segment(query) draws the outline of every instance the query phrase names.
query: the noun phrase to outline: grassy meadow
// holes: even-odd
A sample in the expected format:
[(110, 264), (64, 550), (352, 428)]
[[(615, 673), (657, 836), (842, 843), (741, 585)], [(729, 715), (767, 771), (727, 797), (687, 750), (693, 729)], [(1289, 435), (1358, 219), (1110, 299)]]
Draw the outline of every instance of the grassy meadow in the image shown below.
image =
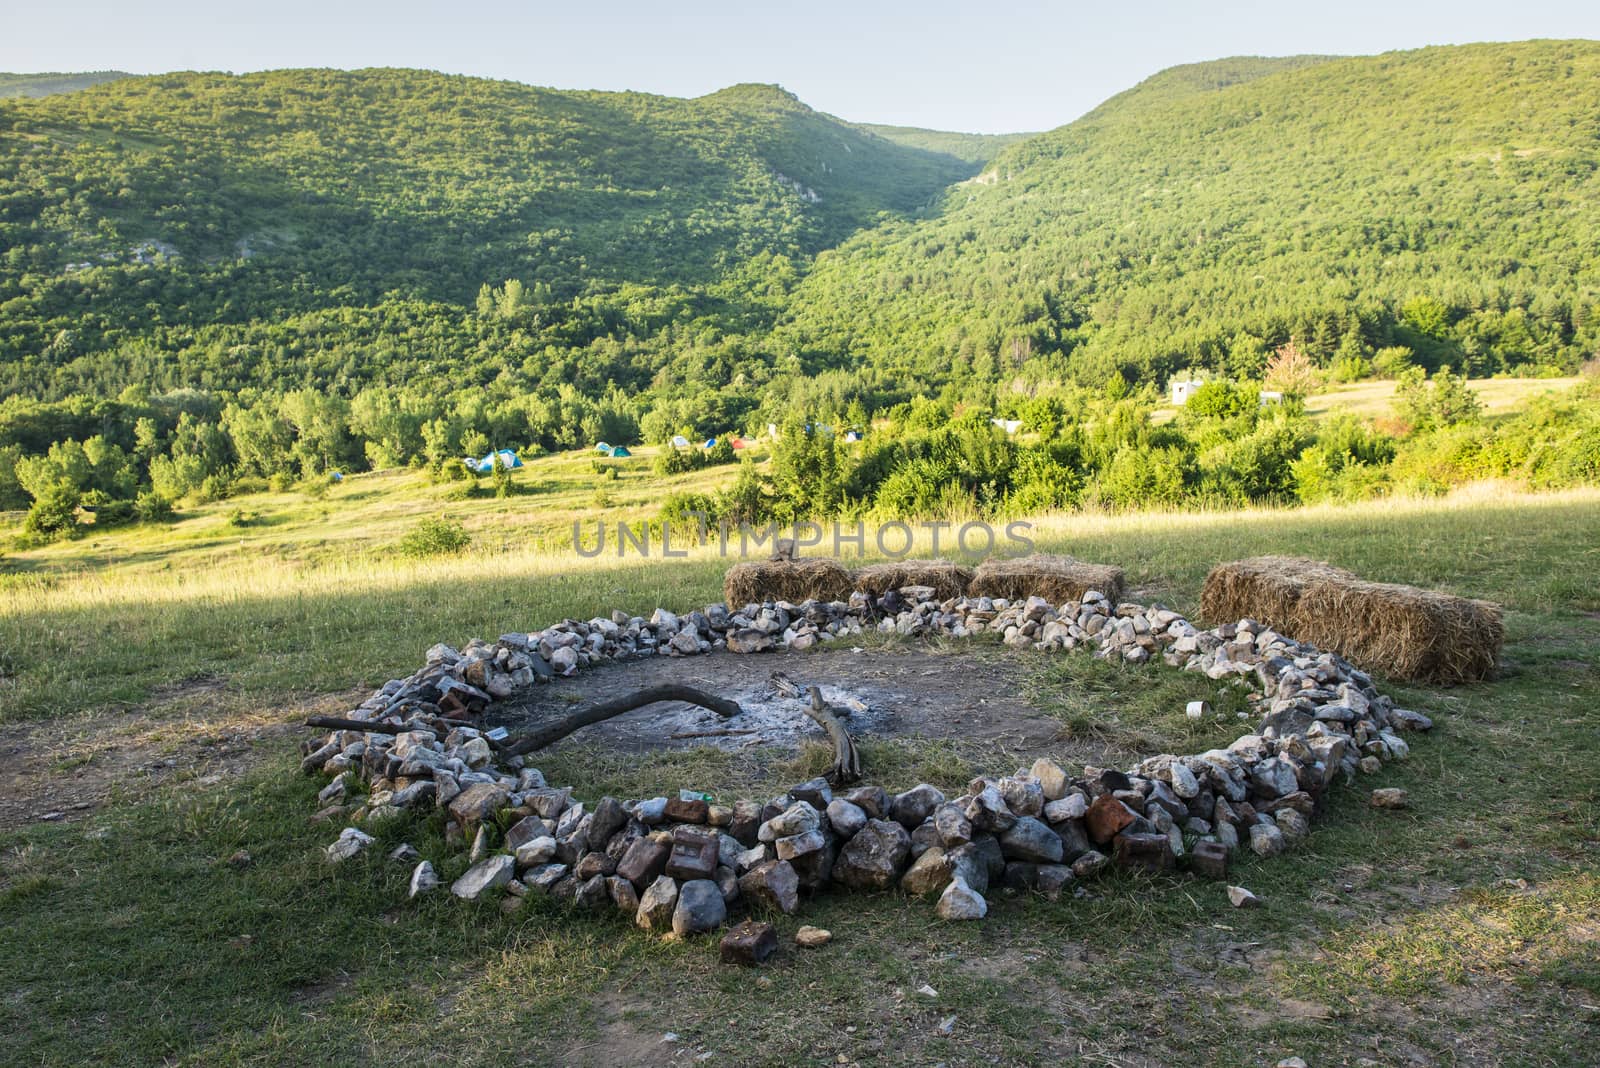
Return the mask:
[[(785, 942), (801, 922), (831, 928), (835, 942), (819, 951), (786, 950), (754, 975), (719, 965), (714, 942), (668, 943), (636, 934), (622, 917), (573, 915), (539, 902), (506, 915), (494, 902), (406, 901), (407, 869), (382, 859), (402, 839), (441, 862), (440, 828), (431, 821), (387, 827), (366, 857), (334, 869), (320, 855), (338, 828), (308, 823), (319, 782), (298, 775), (293, 720), (416, 667), (425, 647), (620, 608), (687, 607), (718, 599), (723, 561), (712, 547), (675, 561), (581, 560), (541, 542), (538, 531), (592, 515), (593, 477), (586, 456), (541, 459), (519, 474), (552, 487), (536, 496), (444, 502), (448, 489), (402, 473), (348, 479), (321, 499), (265, 494), (192, 509), (160, 539), (137, 527), (15, 555), (0, 595), (0, 717), (11, 736), (15, 792), (109, 778), (104, 800), (63, 820), (9, 819), (0, 829), (0, 1011), (9, 1063), (299, 1064), (303, 1063), (648, 1064), (1270, 1064), (1294, 1054), (1313, 1064), (1549, 1065), (1586, 1063), (1600, 1016), (1600, 611), (1600, 491), (1533, 496), (1485, 486), (1444, 498), (1277, 511), (1040, 517), (1033, 533), (1041, 548), (1123, 565), (1137, 597), (1192, 611), (1212, 563), (1271, 550), (1320, 556), (1369, 576), (1490, 598), (1507, 607), (1505, 668), (1496, 681), (1446, 690), (1388, 687), (1439, 724), (1404, 763), (1339, 791), (1308, 842), (1273, 862), (1240, 860), (1233, 878), (1266, 900), (1264, 910), (1234, 911), (1218, 884), (1120, 874), (1060, 903), (997, 898), (985, 924), (952, 927), (900, 895), (822, 897), (777, 925)], [(1186, 738), (1179, 697), (1194, 680), (1031, 660), (1027, 697), (1062, 722), (1062, 738), (1098, 730), (1140, 745)], [(763, 796), (819, 769), (820, 748), (743, 763), (707, 749), (626, 757), (581, 743), (548, 755), (545, 772), (587, 798), (699, 781), (713, 791)], [(938, 739), (870, 742), (863, 750), (873, 779), (900, 790), (921, 779), (956, 788), (976, 769)], [(385, 550), (415, 519), (448, 505), (476, 535), (465, 555), (410, 562)], [(660, 480), (624, 473), (613, 489), (617, 514), (650, 514)], [(1395, 813), (1366, 806), (1366, 788), (1406, 787), (1413, 807)], [(126, 750), (179, 766), (153, 778), (124, 763)]]

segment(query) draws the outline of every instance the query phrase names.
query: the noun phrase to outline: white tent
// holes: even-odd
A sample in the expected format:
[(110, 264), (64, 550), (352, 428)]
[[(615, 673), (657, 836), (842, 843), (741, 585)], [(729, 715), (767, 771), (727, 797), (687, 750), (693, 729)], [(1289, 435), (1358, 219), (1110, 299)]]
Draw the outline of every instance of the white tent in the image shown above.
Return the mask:
[(684, 435), (675, 435), (671, 440), (670, 444), (676, 448), (682, 448), (689, 447), (691, 443)]

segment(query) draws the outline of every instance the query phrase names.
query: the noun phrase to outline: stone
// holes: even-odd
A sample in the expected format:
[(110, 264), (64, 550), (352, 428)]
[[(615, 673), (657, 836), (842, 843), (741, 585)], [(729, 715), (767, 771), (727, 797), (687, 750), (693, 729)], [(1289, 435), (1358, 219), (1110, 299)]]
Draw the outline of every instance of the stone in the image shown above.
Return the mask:
[(1127, 805), (1108, 793), (1097, 798), (1087, 809), (1084, 817), (1085, 827), (1090, 839), (1097, 844), (1105, 845), (1135, 821), (1136, 815)]
[(731, 818), (727, 828), (728, 833), (746, 847), (757, 845), (760, 822), (760, 805), (752, 801), (740, 800), (733, 805)]
[(685, 824), (674, 829), (672, 837), (672, 844), (665, 868), (666, 873), (676, 879), (686, 881), (710, 879), (718, 865), (720, 853), (718, 840), (711, 835), (698, 832)]
[(1272, 757), (1258, 763), (1250, 773), (1250, 781), (1254, 790), (1265, 798), (1272, 799), (1283, 797), (1298, 790), (1298, 780), (1293, 765), (1281, 757)]
[(795, 944), (808, 948), (817, 948), (828, 944), (832, 939), (832, 934), (828, 930), (808, 925), (799, 927), (795, 935)]
[(596, 851), (590, 851), (582, 856), (574, 867), (574, 873), (577, 878), (587, 881), (597, 875), (602, 876), (610, 876), (614, 874), (617, 863), (607, 854)]
[(858, 889), (884, 890), (893, 886), (904, 869), (910, 854), (910, 836), (900, 823), (881, 820), (869, 820), (865, 827), (842, 848), (833, 868), (833, 880)]
[(624, 828), (629, 821), (629, 814), (620, 802), (608, 796), (601, 799), (593, 811), (589, 833), (589, 841), (592, 848), (603, 849), (612, 836)]
[(667, 644), (668, 648), (675, 654), (684, 656), (695, 655), (700, 652), (700, 644), (698, 638), (692, 633), (688, 631), (679, 631)]
[(1256, 822), (1249, 827), (1249, 844), (1252, 851), (1263, 857), (1271, 857), (1283, 853), (1288, 847), (1283, 833), (1276, 824)]
[(895, 796), (889, 806), (889, 818), (898, 823), (908, 831), (913, 830), (931, 815), (935, 808), (946, 800), (944, 794), (932, 785), (923, 783)]
[[(679, 894), (677, 883), (670, 876), (661, 875), (640, 896), (635, 921), (637, 926), (646, 930), (666, 930), (672, 923)], [(719, 906), (721, 902), (720, 893), (715, 893), (715, 885), (707, 883), (715, 894)]]
[(958, 804), (946, 802), (937, 808), (933, 817), (933, 825), (942, 845), (949, 849), (971, 840), (973, 832), (972, 824)]
[(410, 880), (408, 897), (414, 898), (431, 891), (441, 885), (441, 881), (430, 862), (423, 860), (414, 869)]
[(665, 804), (665, 818), (671, 822), (693, 824), (705, 824), (709, 815), (709, 803), (702, 799), (693, 799), (671, 798)]
[(890, 801), (882, 787), (869, 785), (855, 787), (843, 793), (842, 798), (858, 806), (871, 818), (889, 818)]
[(719, 866), (714, 873), (713, 880), (717, 885), (726, 905), (731, 906), (737, 902), (740, 896), (738, 877), (735, 873), (733, 868), (726, 866)]
[(534, 867), (548, 862), (556, 854), (557, 842), (552, 836), (544, 835), (526, 842), (516, 848), (514, 856), (518, 867)]
[(767, 860), (753, 867), (737, 881), (740, 891), (747, 899), (776, 909), (785, 914), (793, 914), (799, 908), (799, 879), (793, 866), (787, 860)]
[(1073, 881), (1074, 875), (1070, 866), (1058, 864), (1044, 864), (1037, 867), (1035, 889), (1049, 900), (1058, 900), (1066, 886)]
[(338, 839), (326, 848), (325, 853), (330, 862), (337, 863), (347, 860), (361, 853), (374, 842), (374, 838), (354, 827), (347, 827), (341, 831)]
[(669, 845), (646, 837), (634, 840), (615, 869), (617, 875), (628, 880), (637, 889), (641, 890), (648, 886), (664, 873), (671, 850)]
[(1008, 777), (1000, 780), (998, 787), (1007, 808), (1013, 815), (1036, 817), (1041, 814), (1045, 800), (1040, 784), (1029, 779)]
[(1409, 806), (1408, 792), (1404, 789), (1398, 788), (1378, 788), (1371, 791), (1370, 802), (1373, 807), (1388, 809), (1403, 809)]
[(1008, 829), (1015, 823), (1016, 818), (1007, 805), (997, 785), (988, 784), (979, 789), (965, 807), (964, 813), (974, 831), (999, 833)]
[(726, 931), (718, 948), (722, 962), (753, 966), (762, 963), (776, 952), (778, 944), (776, 931), (772, 924), (748, 919)]
[(821, 829), (812, 829), (800, 834), (779, 838), (773, 843), (779, 858), (792, 861), (800, 857), (823, 850), (828, 843)]
[(1084, 818), (1088, 808), (1087, 798), (1080, 792), (1074, 791), (1061, 798), (1047, 803), (1043, 811), (1043, 818), (1052, 825), (1072, 820), (1080, 820)]
[(841, 798), (835, 798), (826, 807), (826, 814), (831, 827), (843, 838), (850, 838), (860, 831), (866, 824), (868, 817), (865, 811), (858, 806)]
[(773, 842), (780, 838), (798, 835), (819, 827), (821, 823), (821, 816), (818, 810), (807, 801), (797, 801), (764, 823), (757, 834), (761, 842)]
[(664, 797), (657, 797), (639, 802), (634, 808), (634, 817), (647, 826), (655, 826), (665, 821), (668, 799)]
[(611, 903), (611, 895), (606, 881), (607, 875), (596, 874), (587, 879), (575, 874), (574, 878), (579, 881), (574, 894), (574, 904), (582, 908), (596, 909)]
[(925, 851), (907, 870), (900, 881), (904, 892), (918, 897), (941, 891), (954, 876), (954, 865), (943, 848), (935, 846)]
[[(796, 873), (802, 888), (815, 891), (829, 884), (831, 880), (833, 867), (838, 851), (836, 844), (829, 836), (822, 836), (822, 844), (820, 848), (788, 858)], [(821, 831), (809, 833), (821, 835)]]
[(567, 865), (558, 863), (550, 863), (531, 869), (525, 873), (522, 881), (529, 889), (548, 893), (552, 891), (555, 885), (568, 877), (569, 869)]
[(825, 778), (817, 777), (790, 789), (789, 794), (797, 801), (804, 801), (819, 811), (825, 810), (833, 799), (832, 791)]
[(1290, 843), (1301, 841), (1310, 834), (1310, 826), (1306, 816), (1296, 809), (1284, 808), (1274, 811), (1273, 818), (1286, 841)]
[(1189, 856), (1189, 867), (1192, 872), (1204, 878), (1221, 881), (1225, 879), (1228, 873), (1229, 851), (1228, 847), (1220, 841), (1201, 840), (1197, 842)]
[(532, 808), (535, 814), (544, 819), (558, 819), (570, 804), (571, 792), (570, 788), (562, 788), (558, 789), (545, 787), (523, 793), (523, 803)]
[(1165, 834), (1122, 833), (1114, 839), (1114, 861), (1123, 868), (1165, 871), (1175, 868), (1176, 861), (1169, 837)]
[(540, 817), (530, 815), (516, 822), (505, 833), (505, 846), (513, 852), (537, 838), (550, 836), (544, 821)]
[(1069, 863), (1092, 848), (1092, 844), (1089, 840), (1083, 820), (1069, 820), (1058, 823), (1053, 823), (1051, 827), (1062, 841), (1063, 849), (1063, 861)]
[(1063, 858), (1063, 846), (1061, 838), (1045, 823), (1031, 816), (1024, 816), (1017, 819), (1011, 828), (1000, 835), (1000, 843), (1003, 855), (1008, 859), (1036, 863), (1059, 863)]
[(680, 937), (711, 931), (721, 926), (726, 919), (727, 909), (720, 889), (714, 881), (707, 879), (695, 879), (683, 883), (678, 892), (676, 904), (672, 914), (671, 927), (674, 934)]
[[(969, 842), (945, 852), (945, 857), (948, 863), (951, 877), (959, 877), (965, 880), (969, 887), (980, 893), (987, 892), (991, 878), (991, 867), (983, 849), (976, 843)], [(1004, 861), (1002, 857), (1000, 870), (1003, 874)]]
[(466, 900), (475, 900), (491, 888), (503, 886), (510, 882), (515, 873), (515, 861), (510, 855), (500, 854), (488, 858), (471, 867), (451, 885), (451, 893)]
[(1262, 900), (1246, 888), (1230, 885), (1225, 889), (1231, 904), (1236, 908), (1256, 908), (1262, 905)]
[(1031, 892), (1038, 884), (1038, 865), (1028, 862), (1011, 861), (1007, 863), (1001, 879), (1001, 885), (1010, 894)]
[(614, 875), (607, 878), (606, 884), (608, 893), (613, 903), (619, 912), (630, 916), (637, 913), (639, 902), (639, 896), (633, 884), (628, 880), (620, 876)]
[(1095, 850), (1090, 850), (1074, 860), (1071, 866), (1075, 878), (1082, 880), (1092, 878), (1100, 874), (1110, 863), (1110, 858)]
[(949, 883), (941, 895), (935, 909), (936, 914), (940, 919), (956, 921), (981, 919), (987, 915), (988, 907), (984, 897), (967, 885), (964, 879), (957, 877)]
[(1055, 802), (1065, 797), (1069, 786), (1069, 779), (1064, 769), (1048, 758), (1038, 758), (1030, 768), (1030, 775), (1038, 781), (1046, 802)]

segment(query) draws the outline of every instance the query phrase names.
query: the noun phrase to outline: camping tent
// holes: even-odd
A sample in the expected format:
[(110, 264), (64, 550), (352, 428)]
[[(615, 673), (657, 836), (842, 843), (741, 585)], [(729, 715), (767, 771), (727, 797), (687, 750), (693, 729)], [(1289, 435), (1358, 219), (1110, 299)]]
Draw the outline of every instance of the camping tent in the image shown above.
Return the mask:
[(731, 439), (732, 447), (737, 450), (746, 448), (748, 443), (743, 439), (736, 436)]
[(612, 453), (613, 447), (609, 444), (603, 441), (601, 441), (595, 445), (595, 451), (609, 455)]
[(709, 438), (704, 443), (703, 448), (708, 449), (715, 447), (717, 444), (717, 438)]
[(670, 443), (674, 448), (680, 448), (689, 447), (691, 443), (686, 437), (680, 434), (673, 437)]
[(504, 449), (497, 452), (491, 452), (480, 458), (467, 458), (464, 462), (468, 467), (479, 473), (488, 473), (493, 470), (495, 457), (498, 455), (503, 465), (508, 469), (521, 468), (523, 464), (520, 458), (513, 450)]
[(610, 455), (614, 458), (631, 458), (631, 452), (624, 446), (619, 445), (611, 448)]
[(851, 443), (862, 441), (862, 437), (860, 433), (854, 430), (849, 430), (844, 436), (844, 442)]

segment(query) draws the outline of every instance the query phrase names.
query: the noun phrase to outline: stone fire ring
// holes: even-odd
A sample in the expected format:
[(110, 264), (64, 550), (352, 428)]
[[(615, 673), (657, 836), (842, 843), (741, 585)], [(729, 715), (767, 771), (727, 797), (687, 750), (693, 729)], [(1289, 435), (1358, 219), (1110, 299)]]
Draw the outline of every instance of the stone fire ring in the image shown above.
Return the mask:
[[(1409, 753), (1400, 732), (1432, 728), (1427, 716), (1397, 707), (1365, 674), (1340, 658), (1245, 619), (1204, 631), (1159, 605), (1115, 604), (1094, 591), (1066, 604), (982, 598), (937, 599), (928, 587), (907, 587), (876, 599), (858, 591), (849, 602), (712, 606), (680, 615), (659, 608), (648, 620), (619, 612), (584, 622), (567, 620), (536, 632), (429, 649), (426, 665), (407, 679), (390, 681), (348, 715), (353, 720), (389, 725), (388, 731), (337, 730), (307, 747), (302, 770), (333, 776), (318, 796), (322, 818), (350, 823), (326, 852), (334, 863), (360, 854), (375, 840), (360, 828), (442, 809), (448, 849), (470, 854), (450, 892), (471, 901), (498, 887), (509, 910), (531, 895), (548, 895), (584, 908), (621, 910), (643, 929), (686, 935), (716, 930), (741, 910), (796, 912), (806, 891), (894, 889), (937, 898), (936, 914), (950, 920), (982, 918), (994, 890), (1033, 891), (1055, 899), (1113, 865), (1223, 878), (1238, 849), (1272, 857), (1304, 838), (1336, 776), (1372, 771)], [(924, 782), (894, 795), (872, 784), (834, 791), (822, 778), (796, 785), (778, 798), (721, 805), (689, 788), (672, 797), (581, 802), (518, 757), (501, 760), (486, 733), (470, 726), (438, 727), (440, 714), (478, 713), (533, 686), (608, 661), (648, 656), (740, 655), (840, 641), (871, 630), (914, 636), (999, 635), (1005, 645), (1142, 663), (1155, 659), (1220, 680), (1247, 677), (1260, 686), (1260, 725), (1225, 748), (1189, 755), (1160, 754), (1124, 770), (1086, 766), (1075, 776), (1045, 757), (1010, 775), (976, 778), (955, 798)], [(775, 945), (767, 924), (741, 924), (724, 938), (724, 955), (750, 963)], [(459, 871), (456, 855), (425, 859), (407, 844), (391, 856), (415, 864), (409, 888), (413, 898), (443, 885), (433, 862)]]

